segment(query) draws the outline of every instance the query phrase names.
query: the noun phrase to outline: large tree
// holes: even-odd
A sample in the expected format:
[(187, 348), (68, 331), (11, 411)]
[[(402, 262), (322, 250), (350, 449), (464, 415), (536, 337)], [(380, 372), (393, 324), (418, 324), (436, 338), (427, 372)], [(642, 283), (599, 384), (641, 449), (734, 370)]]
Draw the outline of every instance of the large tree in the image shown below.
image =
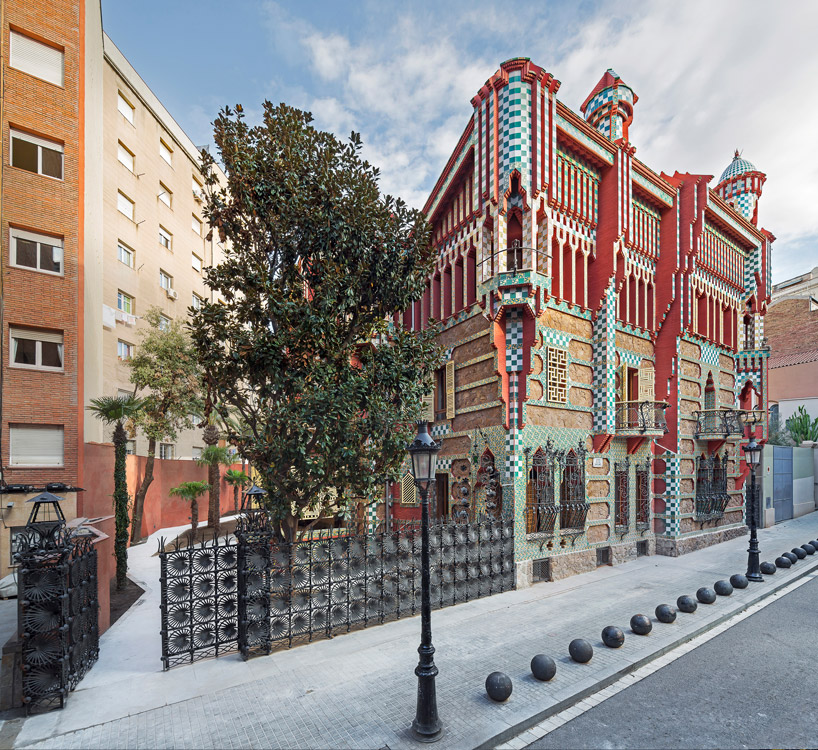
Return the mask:
[(202, 152), (207, 183), (205, 215), (224, 246), (224, 262), (208, 270), (206, 281), (221, 302), (204, 304), (192, 317), (193, 336), (203, 372), (232, 444), (255, 467), (268, 494), (268, 504), (284, 538), (294, 539), (301, 514), (337, 490), (339, 497), (367, 497), (379, 492), (385, 478), (395, 478), (440, 357), (432, 326), (420, 333), (393, 326), (391, 319), (421, 297), (433, 263), (429, 226), (422, 213), (379, 191), (379, 171), (361, 158), (361, 139), (354, 132), (346, 143), (311, 126), (311, 114), (265, 101), (261, 124), (249, 126), (240, 107), (224, 109), (214, 122), (214, 138), (227, 181), (221, 185), (212, 167), (214, 157)]
[(142, 316), (149, 326), (140, 332), (140, 339), (133, 357), (129, 361), (131, 382), (135, 385), (137, 393), (143, 397), (143, 406), (134, 419), (135, 424), (148, 437), (148, 449), (144, 475), (135, 495), (132, 514), (131, 543), (141, 541), (141, 528), (145, 497), (153, 479), (157, 443), (165, 440), (175, 441), (179, 430), (193, 427), (193, 416), (202, 410), (201, 376), (189, 334), (180, 320), (175, 319), (168, 323), (163, 322), (158, 308), (152, 307)]
[(115, 519), (115, 535), (114, 546), (116, 562), (116, 581), (118, 590), (124, 589), (126, 583), (128, 534), (128, 506), (129, 498), (126, 474), (127, 433), (124, 426), (125, 420), (132, 420), (137, 417), (144, 403), (132, 395), (125, 396), (105, 396), (93, 399), (87, 408), (100, 420), (107, 425), (115, 425), (112, 436), (115, 454), (113, 503)]

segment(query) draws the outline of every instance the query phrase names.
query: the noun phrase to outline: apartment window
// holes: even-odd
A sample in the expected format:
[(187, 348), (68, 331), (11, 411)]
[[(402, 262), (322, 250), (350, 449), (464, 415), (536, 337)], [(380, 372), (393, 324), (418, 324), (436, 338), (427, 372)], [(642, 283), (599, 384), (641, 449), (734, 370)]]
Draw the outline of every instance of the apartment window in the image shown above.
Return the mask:
[(62, 180), (63, 176), (63, 145), (58, 143), (25, 133), (12, 130), (10, 133), (12, 146), (11, 153), (11, 165), (30, 172)]
[(122, 361), (131, 359), (133, 355), (133, 345), (127, 342), (118, 339), (117, 346), (117, 353), (118, 359)]
[(10, 366), (15, 367), (55, 371), (63, 371), (63, 333), (58, 331), (33, 330), (17, 328), (10, 328), (11, 343)]
[(194, 178), (192, 178), (192, 192), (193, 196), (196, 201), (201, 202), (202, 198), (202, 185)]
[(189, 415), (189, 420), (192, 426), (197, 426), (201, 425), (203, 421), (202, 417), (196, 414)]
[(119, 91), (118, 96), (118, 101), (117, 106), (120, 113), (132, 126), (134, 122), (134, 107)]
[(194, 215), (192, 217), (191, 229), (200, 237), (202, 233), (202, 223), (200, 219)]
[(201, 273), (202, 269), (202, 259), (194, 253), (192, 255), (192, 265), (193, 269), (200, 273)]
[(39, 467), (62, 467), (64, 463), (64, 430), (63, 426), (43, 425), (34, 425), (10, 424), (10, 466)]
[(134, 155), (125, 145), (118, 141), (118, 161), (126, 167), (129, 171), (134, 172)]
[(202, 447), (194, 446), (192, 448), (192, 457), (194, 460), (198, 460), (201, 458), (202, 454)]
[(159, 459), (174, 459), (174, 444), (166, 443), (160, 443), (159, 450)]
[(159, 320), (159, 330), (166, 331), (170, 330), (171, 322), (170, 318), (164, 315), (160, 315)]
[(41, 42), (14, 31), (10, 31), (10, 67), (14, 68), (43, 80), (61, 87), (64, 85), (64, 51)]
[(200, 296), (194, 292), (192, 295), (192, 307), (197, 310), (201, 309), (204, 299)]
[(117, 307), (119, 310), (128, 314), (134, 314), (134, 298), (127, 294), (121, 291), (118, 291), (117, 298)]
[(172, 251), (172, 234), (160, 225), (159, 230), (159, 243), (167, 249)]
[(117, 198), (117, 207), (120, 212), (133, 222), (134, 219), (134, 202), (119, 190)]
[(57, 275), (63, 275), (63, 240), (56, 238), (24, 231), (16, 228), (10, 228), (10, 259), (11, 265)]
[(136, 444), (135, 440), (127, 440), (125, 446), (126, 444), (126, 455), (135, 455), (136, 451)]
[(164, 271), (160, 269), (159, 274), (159, 282), (161, 287), (166, 290), (173, 290), (173, 278)]
[(164, 160), (170, 165), (172, 165), (172, 150), (164, 140), (160, 138), (159, 151), (160, 156)]
[(160, 182), (160, 191), (157, 197), (163, 203), (170, 208), (172, 205), (172, 192), (164, 184)]
[(134, 251), (129, 248), (120, 242), (118, 245), (118, 260), (122, 263), (131, 268), (134, 268)]

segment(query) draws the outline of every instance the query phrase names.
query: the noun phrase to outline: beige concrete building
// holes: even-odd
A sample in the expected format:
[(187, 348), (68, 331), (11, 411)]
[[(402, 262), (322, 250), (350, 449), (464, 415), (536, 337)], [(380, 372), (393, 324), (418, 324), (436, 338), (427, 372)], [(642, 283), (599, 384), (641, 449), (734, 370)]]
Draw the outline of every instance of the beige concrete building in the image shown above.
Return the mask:
[(801, 298), (809, 300), (809, 310), (813, 312), (818, 310), (818, 265), (808, 272), (776, 284), (772, 288), (772, 305), (783, 299)]
[[(98, 395), (132, 391), (126, 360), (135, 352), (143, 323), (142, 316), (153, 305), (169, 320), (188, 316), (190, 308), (211, 295), (203, 280), (203, 269), (220, 261), (220, 243), (205, 238), (207, 231), (203, 213), (198, 149), (106, 34), (102, 33), (95, 54), (89, 50), (99, 66), (92, 83), (97, 110), (88, 116), (88, 153), (86, 164), (99, 172), (88, 176), (86, 207), (89, 240), (86, 246), (85, 402)], [(203, 445), (200, 429), (180, 432), (177, 441), (164, 443), (157, 447), (158, 458), (196, 458)], [(85, 422), (86, 442), (106, 442), (110, 439), (99, 422), (88, 413)], [(148, 441), (139, 433), (129, 445), (129, 451), (145, 455)]]

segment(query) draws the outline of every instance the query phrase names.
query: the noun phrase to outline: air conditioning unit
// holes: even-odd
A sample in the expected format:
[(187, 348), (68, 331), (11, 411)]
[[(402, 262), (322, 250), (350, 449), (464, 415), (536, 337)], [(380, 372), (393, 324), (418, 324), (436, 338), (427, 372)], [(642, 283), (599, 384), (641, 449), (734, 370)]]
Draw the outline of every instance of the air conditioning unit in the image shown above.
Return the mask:
[(198, 190), (193, 190), (193, 196), (195, 201), (200, 204), (202, 203), (202, 195), (200, 191)]
[(178, 297), (178, 292), (173, 289), (170, 288), (166, 289), (166, 294), (169, 299), (176, 300)]

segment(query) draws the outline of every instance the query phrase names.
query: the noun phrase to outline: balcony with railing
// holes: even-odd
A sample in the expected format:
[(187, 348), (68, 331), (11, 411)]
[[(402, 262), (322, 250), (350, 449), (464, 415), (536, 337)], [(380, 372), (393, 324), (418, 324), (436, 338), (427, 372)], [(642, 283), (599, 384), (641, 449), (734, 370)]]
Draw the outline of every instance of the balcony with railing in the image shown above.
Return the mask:
[(632, 435), (664, 435), (668, 430), (664, 412), (669, 406), (667, 402), (651, 401), (621, 401), (616, 403), (616, 432)]
[(695, 439), (725, 439), (733, 435), (742, 435), (746, 424), (748, 424), (748, 415), (753, 413), (731, 408), (720, 408), (718, 409), (706, 409), (693, 411), (697, 421), (695, 435)]
[(543, 274), (547, 274), (548, 253), (532, 247), (523, 246), (516, 240), (510, 247), (501, 249), (493, 252), (484, 258), (479, 265), (479, 277), (485, 279), (498, 275), (515, 275), (519, 273), (534, 271)]

